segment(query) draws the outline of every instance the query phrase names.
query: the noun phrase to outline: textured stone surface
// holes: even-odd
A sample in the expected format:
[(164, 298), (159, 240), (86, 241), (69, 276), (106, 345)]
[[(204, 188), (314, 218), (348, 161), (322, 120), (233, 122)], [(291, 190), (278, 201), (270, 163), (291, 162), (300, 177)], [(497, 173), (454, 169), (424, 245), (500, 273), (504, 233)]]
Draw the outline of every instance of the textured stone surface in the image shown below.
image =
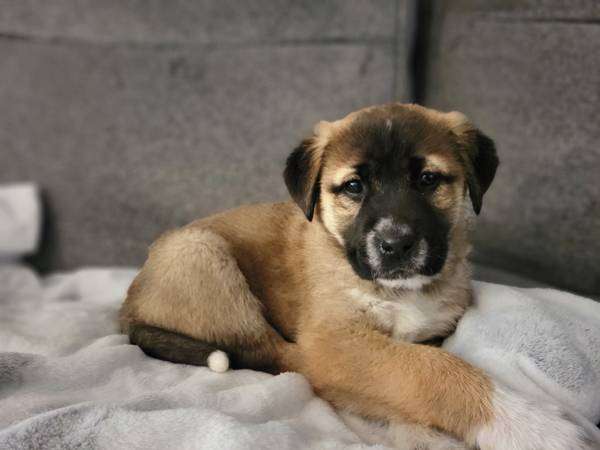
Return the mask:
[[(505, 8), (500, 21), (491, 3), (489, 14), (482, 14), (483, 2), (446, 3), (447, 9), (439, 16), (431, 50), (427, 103), (440, 108), (462, 110), (497, 141), (501, 162), (497, 179), (485, 199), (477, 240), (477, 259), (556, 285), (586, 293), (600, 293), (600, 128), (597, 123), (600, 112), (600, 27), (593, 19), (597, 14), (597, 2), (577, 2), (590, 20), (564, 20), (554, 9), (545, 14), (558, 20), (522, 21), (523, 14), (529, 14), (531, 2), (519, 2), (526, 7)], [(560, 2), (542, 2), (557, 8)], [(535, 13), (539, 17), (545, 16), (542, 8)]]
[(0, 105), (0, 181), (35, 180), (46, 192), (51, 227), (45, 241), (48, 245), (42, 266), (56, 268), (69, 268), (93, 264), (138, 264), (143, 261), (147, 245), (162, 231), (204, 215), (244, 203), (280, 199), (286, 196), (281, 175), (286, 155), (320, 118), (335, 119), (365, 104), (385, 102), (392, 98), (393, 46), (352, 45), (292, 46), (267, 48), (215, 49), (208, 47), (157, 48), (0, 40)]
[(600, 3), (596, 0), (473, 0), (452, 0), (452, 2), (436, 2), (437, 6), (445, 6), (448, 13), (469, 14), (479, 14), (486, 17), (505, 18), (510, 21), (531, 20), (571, 20), (587, 22), (600, 19)]
[(330, 0), (308, 1), (281, 0), (61, 0), (0, 0), (0, 30), (5, 33), (42, 37), (81, 39), (96, 42), (138, 42), (166, 44), (177, 42), (226, 44), (271, 43), (278, 41), (305, 39), (390, 39), (394, 36), (396, 8), (405, 8), (408, 1), (374, 0)]
[(408, 98), (407, 63), (410, 36), (406, 29), (409, 0), (329, 0), (314, 2), (283, 0), (102, 0), (54, 0), (0, 0), (0, 167), (0, 182), (36, 180), (43, 189), (47, 215), (43, 250), (32, 260), (43, 270), (105, 264), (138, 264), (143, 261), (147, 245), (162, 231), (207, 214), (243, 203), (286, 198), (281, 174), (286, 155), (319, 119), (339, 117), (363, 105)]

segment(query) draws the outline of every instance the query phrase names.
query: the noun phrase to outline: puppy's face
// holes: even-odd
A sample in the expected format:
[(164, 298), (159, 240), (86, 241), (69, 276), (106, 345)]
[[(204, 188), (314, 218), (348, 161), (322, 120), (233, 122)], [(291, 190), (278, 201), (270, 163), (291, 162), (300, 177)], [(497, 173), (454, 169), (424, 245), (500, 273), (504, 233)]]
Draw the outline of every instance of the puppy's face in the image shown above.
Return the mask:
[(393, 104), (363, 109), (333, 123), (321, 122), (315, 128), (315, 135), (304, 141), (289, 157), (285, 177), (289, 191), (311, 221), (315, 212), (322, 224), (343, 248), (351, 265), (359, 276), (389, 287), (419, 288), (442, 271), (453, 248), (452, 243), (453, 229), (464, 227), (471, 210), (479, 213), (483, 194), (493, 179), (498, 162), (492, 141), (476, 130), (461, 113), (442, 113), (413, 105)]

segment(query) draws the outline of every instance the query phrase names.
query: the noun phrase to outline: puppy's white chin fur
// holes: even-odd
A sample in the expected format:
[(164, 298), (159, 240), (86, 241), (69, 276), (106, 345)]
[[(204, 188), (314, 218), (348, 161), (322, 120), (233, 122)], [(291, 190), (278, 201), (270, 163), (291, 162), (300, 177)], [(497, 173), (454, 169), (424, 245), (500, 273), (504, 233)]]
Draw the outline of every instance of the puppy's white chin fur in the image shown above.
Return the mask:
[(416, 290), (420, 289), (424, 286), (432, 282), (435, 277), (429, 276), (419, 275), (415, 275), (415, 276), (408, 278), (387, 279), (381, 278), (376, 279), (375, 281), (385, 287), (395, 289), (399, 289)]

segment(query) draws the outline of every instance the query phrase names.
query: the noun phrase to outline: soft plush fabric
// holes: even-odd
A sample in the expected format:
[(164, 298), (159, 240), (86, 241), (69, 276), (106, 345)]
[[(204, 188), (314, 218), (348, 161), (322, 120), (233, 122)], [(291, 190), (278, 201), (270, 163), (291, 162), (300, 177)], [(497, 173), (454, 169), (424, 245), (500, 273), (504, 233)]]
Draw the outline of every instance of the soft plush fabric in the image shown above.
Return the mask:
[(33, 252), (38, 248), (41, 220), (41, 209), (37, 187), (30, 183), (19, 183), (7, 185), (0, 185), (0, 261), (13, 259)]
[(478, 261), (588, 295), (600, 295), (600, 181), (600, 129), (597, 119), (600, 113), (600, 3), (594, 0), (565, 1), (557, 0), (522, 0), (514, 1), (459, 0), (432, 2), (435, 7), (427, 56), (428, 74), (424, 101), (429, 106), (463, 111), (496, 141), (501, 162), (497, 177), (485, 198), (476, 241)]
[(460, 321), (455, 333), (445, 341), (443, 347), (484, 370), (498, 381), (530, 396), (546, 401), (555, 401), (579, 418), (581, 424), (600, 440), (600, 433), (594, 425), (600, 423), (600, 304), (595, 301), (553, 289), (519, 288), (475, 281), (475, 303)]
[[(238, 448), (285, 449), (367, 448), (357, 436), (348, 429), (328, 404), (314, 396), (307, 381), (301, 375), (288, 373), (275, 376), (245, 370), (216, 374), (206, 368), (174, 364), (150, 358), (118, 332), (117, 312), (125, 291), (136, 272), (132, 269), (85, 269), (41, 279), (22, 266), (0, 266), (0, 448), (14, 449), (35, 448), (44, 443), (44, 448), (151, 449), (173, 448), (234, 449)], [(446, 347), (487, 370), (497, 378), (530, 395), (544, 395), (544, 401), (556, 401), (577, 412), (582, 423), (590, 429), (600, 416), (600, 363), (600, 304), (553, 290), (516, 289), (485, 283), (476, 283), (478, 306), (467, 313), (455, 336), (446, 343)], [(387, 439), (382, 429), (381, 443)]]
[(84, 270), (39, 280), (27, 268), (0, 266), (0, 434), (0, 449), (30, 449), (39, 448), (134, 449), (196, 448), (209, 449), (316, 449), (367, 448), (344, 424), (327, 403), (315, 397), (307, 381), (301, 375), (289, 373), (276, 376), (245, 370), (219, 374), (203, 368), (174, 364), (149, 358), (137, 347), (129, 344), (127, 337), (118, 333), (116, 315), (125, 290), (135, 274), (135, 270)]
[(408, 98), (407, 56), (409, 51), (408, 0), (332, 0), (311, 2), (258, 0), (184, 0), (142, 2), (129, 0), (65, 0), (57, 2), (22, 1), (4, 2), (0, 8), (0, 104), (11, 106), (0, 108), (0, 183), (32, 179), (41, 185), (47, 213), (43, 246), (34, 263), (43, 269), (74, 268), (84, 265), (138, 265), (143, 262), (148, 245), (163, 231), (208, 214), (245, 203), (283, 199), (286, 195), (282, 174), (285, 158), (320, 119), (335, 119), (366, 105)]
[[(297, 373), (273, 376), (248, 370), (216, 374), (205, 368), (177, 365), (147, 357), (138, 347), (129, 344), (127, 337), (118, 333), (117, 312), (136, 269), (87, 269), (40, 278), (32, 270), (10, 261), (35, 248), (40, 216), (35, 185), (22, 184), (0, 188), (0, 209), (3, 213), (0, 229), (0, 417), (0, 448), (14, 449), (33, 448), (216, 448), (364, 448), (368, 446), (343, 423), (349, 423), (369, 443), (404, 445), (406, 440), (355, 418), (345, 422), (324, 402), (314, 396), (307, 381)], [(600, 420), (600, 304), (553, 290), (518, 289), (486, 283), (475, 283), (476, 305), (466, 313), (454, 336), (446, 341), (445, 347), (486, 370), (497, 379), (530, 395), (548, 397), (570, 409), (593, 434), (593, 422)]]

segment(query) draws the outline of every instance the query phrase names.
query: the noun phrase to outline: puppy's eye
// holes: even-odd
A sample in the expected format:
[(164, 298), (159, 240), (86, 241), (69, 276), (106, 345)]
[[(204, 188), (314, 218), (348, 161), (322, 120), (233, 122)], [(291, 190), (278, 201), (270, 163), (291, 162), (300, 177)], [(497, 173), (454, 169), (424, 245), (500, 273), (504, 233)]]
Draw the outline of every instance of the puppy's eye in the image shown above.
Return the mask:
[(425, 171), (420, 174), (419, 179), (419, 185), (422, 187), (430, 187), (434, 186), (438, 184), (441, 178), (439, 173)]
[(363, 185), (361, 181), (357, 179), (353, 179), (343, 184), (343, 190), (347, 193), (351, 195), (356, 196), (362, 193), (363, 191)]

